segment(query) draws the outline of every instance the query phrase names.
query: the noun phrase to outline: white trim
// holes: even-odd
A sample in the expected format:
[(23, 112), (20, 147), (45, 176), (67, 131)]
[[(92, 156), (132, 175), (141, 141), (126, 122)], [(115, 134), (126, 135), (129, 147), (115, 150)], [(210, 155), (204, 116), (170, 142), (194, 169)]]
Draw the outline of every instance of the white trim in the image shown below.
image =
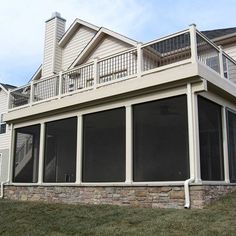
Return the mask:
[(81, 184), (82, 180), (82, 148), (83, 142), (82, 144), (83, 138), (83, 120), (82, 115), (78, 115), (77, 118), (77, 148), (76, 165), (76, 184)]
[(126, 118), (126, 153), (125, 157), (126, 163), (126, 177), (125, 181), (128, 185), (128, 183), (132, 183), (133, 179), (133, 145), (132, 141), (133, 137), (132, 132), (133, 128), (132, 127), (132, 106), (130, 105), (128, 105), (124, 108), (126, 108), (125, 112)]
[(192, 91), (192, 87), (191, 83), (188, 83), (187, 86), (187, 105), (188, 123), (188, 131), (189, 149), (189, 162), (190, 174), (190, 178), (193, 179), (195, 178), (195, 170), (194, 172), (195, 166), (195, 140), (194, 135), (195, 137), (194, 128), (194, 120), (193, 116), (194, 116), (193, 104)]
[(108, 35), (126, 43), (132, 46), (137, 46), (137, 42), (126, 37), (110, 30), (102, 27), (99, 30), (92, 39), (85, 47), (83, 50), (73, 62), (69, 67), (70, 68), (72, 68), (76, 66), (80, 61), (85, 59), (88, 55), (91, 50), (100, 42), (100, 38), (105, 34), (106, 35)]
[(177, 87), (161, 90), (154, 93), (136, 96), (135, 98), (130, 99), (125, 99), (118, 101), (106, 104), (98, 105), (95, 107), (88, 107), (75, 111), (73, 111), (61, 114), (53, 115), (45, 118), (37, 119), (36, 119), (32, 121), (20, 122), (22, 123), (15, 124), (15, 128), (19, 128), (32, 125), (39, 124), (45, 122), (47, 122), (59, 120), (79, 115), (83, 115), (91, 113), (113, 109), (126, 106), (126, 105), (130, 105), (147, 102), (150, 101), (157, 100), (170, 97), (186, 94), (186, 85), (185, 85)]
[(44, 164), (44, 156), (45, 140), (45, 123), (41, 123), (40, 126), (40, 135), (39, 152), (38, 169), (38, 182), (40, 185), (43, 181)]
[(228, 152), (228, 142), (227, 125), (226, 113), (226, 109), (223, 105), (221, 110), (222, 114), (222, 131), (223, 147), (224, 163), (224, 178), (226, 183), (230, 183), (229, 171), (229, 167)]
[(60, 47), (64, 47), (64, 46), (70, 38), (70, 37), (80, 25), (82, 25), (94, 30), (94, 31), (98, 31), (99, 29), (99, 27), (82, 20), (77, 18), (70, 26), (68, 29), (59, 41), (58, 43)]

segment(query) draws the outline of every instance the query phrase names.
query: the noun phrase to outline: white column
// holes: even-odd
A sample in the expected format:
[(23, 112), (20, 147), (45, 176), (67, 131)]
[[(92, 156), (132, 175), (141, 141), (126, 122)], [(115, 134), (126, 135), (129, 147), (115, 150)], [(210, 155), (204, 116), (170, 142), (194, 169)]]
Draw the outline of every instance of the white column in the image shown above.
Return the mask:
[(77, 118), (77, 150), (76, 167), (76, 182), (77, 184), (81, 184), (82, 180), (82, 153), (83, 137), (82, 139), (83, 131), (83, 124), (82, 115), (78, 115)]
[(223, 136), (223, 146), (224, 162), (224, 178), (226, 183), (230, 183), (229, 170), (228, 153), (228, 144), (227, 129), (227, 125), (226, 112), (225, 107), (222, 107), (222, 120)]
[(195, 181), (196, 183), (200, 183), (201, 181), (201, 177), (200, 160), (200, 152), (199, 135), (199, 127), (198, 110), (198, 105), (197, 94), (192, 94), (193, 100), (193, 111), (194, 129), (194, 140), (195, 145), (194, 149), (195, 153), (194, 167), (195, 171)]
[(40, 136), (39, 153), (39, 159), (38, 176), (38, 184), (42, 184), (43, 182), (43, 174), (44, 170), (43, 172), (44, 160), (44, 155), (45, 139), (45, 123), (41, 123), (40, 128)]
[(126, 178), (125, 182), (128, 183), (132, 183), (133, 179), (133, 151), (132, 153), (133, 148), (132, 143), (132, 107), (133, 106), (129, 105), (127, 106), (126, 107)]
[(191, 24), (189, 27), (190, 34), (190, 38), (191, 54), (191, 59), (192, 63), (196, 63), (198, 59), (197, 54), (197, 41), (196, 26), (195, 24)]
[(138, 43), (137, 46), (137, 74), (139, 78), (141, 75), (142, 70), (143, 72), (143, 51), (141, 47), (142, 45), (142, 43)]
[(8, 171), (8, 179), (10, 183), (12, 183), (13, 171), (14, 166), (13, 162), (14, 164), (13, 158), (14, 160), (14, 153), (15, 137), (15, 132), (13, 124), (11, 124), (10, 127), (10, 137), (9, 150), (9, 154)]
[(219, 46), (219, 50), (220, 48), (219, 53), (219, 59), (220, 73), (221, 77), (224, 78), (224, 74), (223, 59), (223, 51), (221, 46)]

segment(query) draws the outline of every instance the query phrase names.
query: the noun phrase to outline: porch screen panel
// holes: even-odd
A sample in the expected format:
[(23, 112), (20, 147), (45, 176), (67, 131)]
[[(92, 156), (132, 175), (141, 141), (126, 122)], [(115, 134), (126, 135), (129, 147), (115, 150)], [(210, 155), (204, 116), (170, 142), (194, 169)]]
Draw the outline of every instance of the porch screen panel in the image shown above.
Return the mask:
[(31, 126), (20, 128), (15, 130), (15, 140), (14, 155), (13, 178), (13, 182), (28, 183), (36, 183), (38, 180), (38, 171), (39, 151), (40, 129), (40, 125), (33, 125), (35, 126)]
[(134, 181), (178, 181), (187, 179), (189, 175), (188, 138), (187, 100), (185, 95), (174, 97), (136, 105), (133, 106), (133, 173)]
[(201, 175), (201, 179), (211, 181), (224, 180), (223, 152), (222, 133), (222, 123), (221, 110), (221, 106), (202, 97), (198, 96), (198, 105), (199, 127), (200, 149)]
[(227, 113), (227, 124), (228, 142), (228, 152), (229, 164), (229, 168), (230, 182), (236, 182), (236, 113), (232, 112), (228, 110)]
[(82, 177), (84, 182), (121, 182), (125, 181), (125, 108), (120, 108), (101, 112), (85, 115), (83, 118), (83, 173)]
[(77, 120), (76, 116), (71, 118), (65, 119), (46, 123), (45, 151), (44, 164), (44, 182), (75, 182), (76, 174), (76, 160), (77, 138)]

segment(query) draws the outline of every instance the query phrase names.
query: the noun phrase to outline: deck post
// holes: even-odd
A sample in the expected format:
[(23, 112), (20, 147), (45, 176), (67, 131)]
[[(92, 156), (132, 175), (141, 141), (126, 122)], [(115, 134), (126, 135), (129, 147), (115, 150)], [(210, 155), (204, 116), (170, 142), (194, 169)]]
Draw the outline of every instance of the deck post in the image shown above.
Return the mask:
[(127, 105), (126, 108), (126, 176), (125, 183), (129, 183), (128, 184), (132, 183), (133, 177), (133, 160), (132, 143), (132, 107), (131, 105)]
[(98, 58), (94, 58), (94, 68), (93, 72), (94, 80), (94, 84), (93, 85), (95, 90), (97, 87), (97, 83), (99, 82), (98, 79), (99, 79), (98, 76)]
[(31, 107), (34, 101), (34, 84), (32, 80), (30, 83), (30, 98), (29, 101)]
[(45, 140), (45, 123), (41, 123), (40, 126), (40, 137), (39, 154), (39, 158), (38, 175), (38, 184), (42, 184), (43, 182), (43, 172), (44, 160), (44, 156)]
[(137, 46), (137, 76), (140, 77), (141, 77), (141, 73), (143, 70), (143, 51), (141, 47), (142, 45), (142, 43), (138, 43)]
[(59, 74), (59, 83), (58, 90), (58, 94), (59, 100), (61, 98), (62, 90), (62, 71), (60, 71)]
[(224, 78), (224, 74), (223, 59), (223, 51), (222, 46), (219, 46), (219, 60), (220, 74), (222, 78)]
[(82, 115), (78, 115), (77, 118), (77, 148), (76, 165), (76, 184), (81, 184), (82, 180), (82, 146), (83, 142), (82, 137), (83, 129), (82, 124), (83, 120), (82, 119)]
[(198, 61), (197, 50), (197, 39), (196, 26), (195, 24), (191, 24), (190, 26), (189, 24), (190, 39), (191, 55), (191, 59), (192, 63), (196, 63)]

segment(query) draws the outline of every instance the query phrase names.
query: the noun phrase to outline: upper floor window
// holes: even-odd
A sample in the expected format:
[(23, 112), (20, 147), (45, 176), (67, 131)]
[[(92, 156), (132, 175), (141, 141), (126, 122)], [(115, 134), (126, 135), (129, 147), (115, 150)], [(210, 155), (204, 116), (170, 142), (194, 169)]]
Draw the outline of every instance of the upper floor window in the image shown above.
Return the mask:
[(6, 124), (7, 123), (3, 122), (3, 114), (0, 114), (0, 134), (2, 134), (6, 133)]

